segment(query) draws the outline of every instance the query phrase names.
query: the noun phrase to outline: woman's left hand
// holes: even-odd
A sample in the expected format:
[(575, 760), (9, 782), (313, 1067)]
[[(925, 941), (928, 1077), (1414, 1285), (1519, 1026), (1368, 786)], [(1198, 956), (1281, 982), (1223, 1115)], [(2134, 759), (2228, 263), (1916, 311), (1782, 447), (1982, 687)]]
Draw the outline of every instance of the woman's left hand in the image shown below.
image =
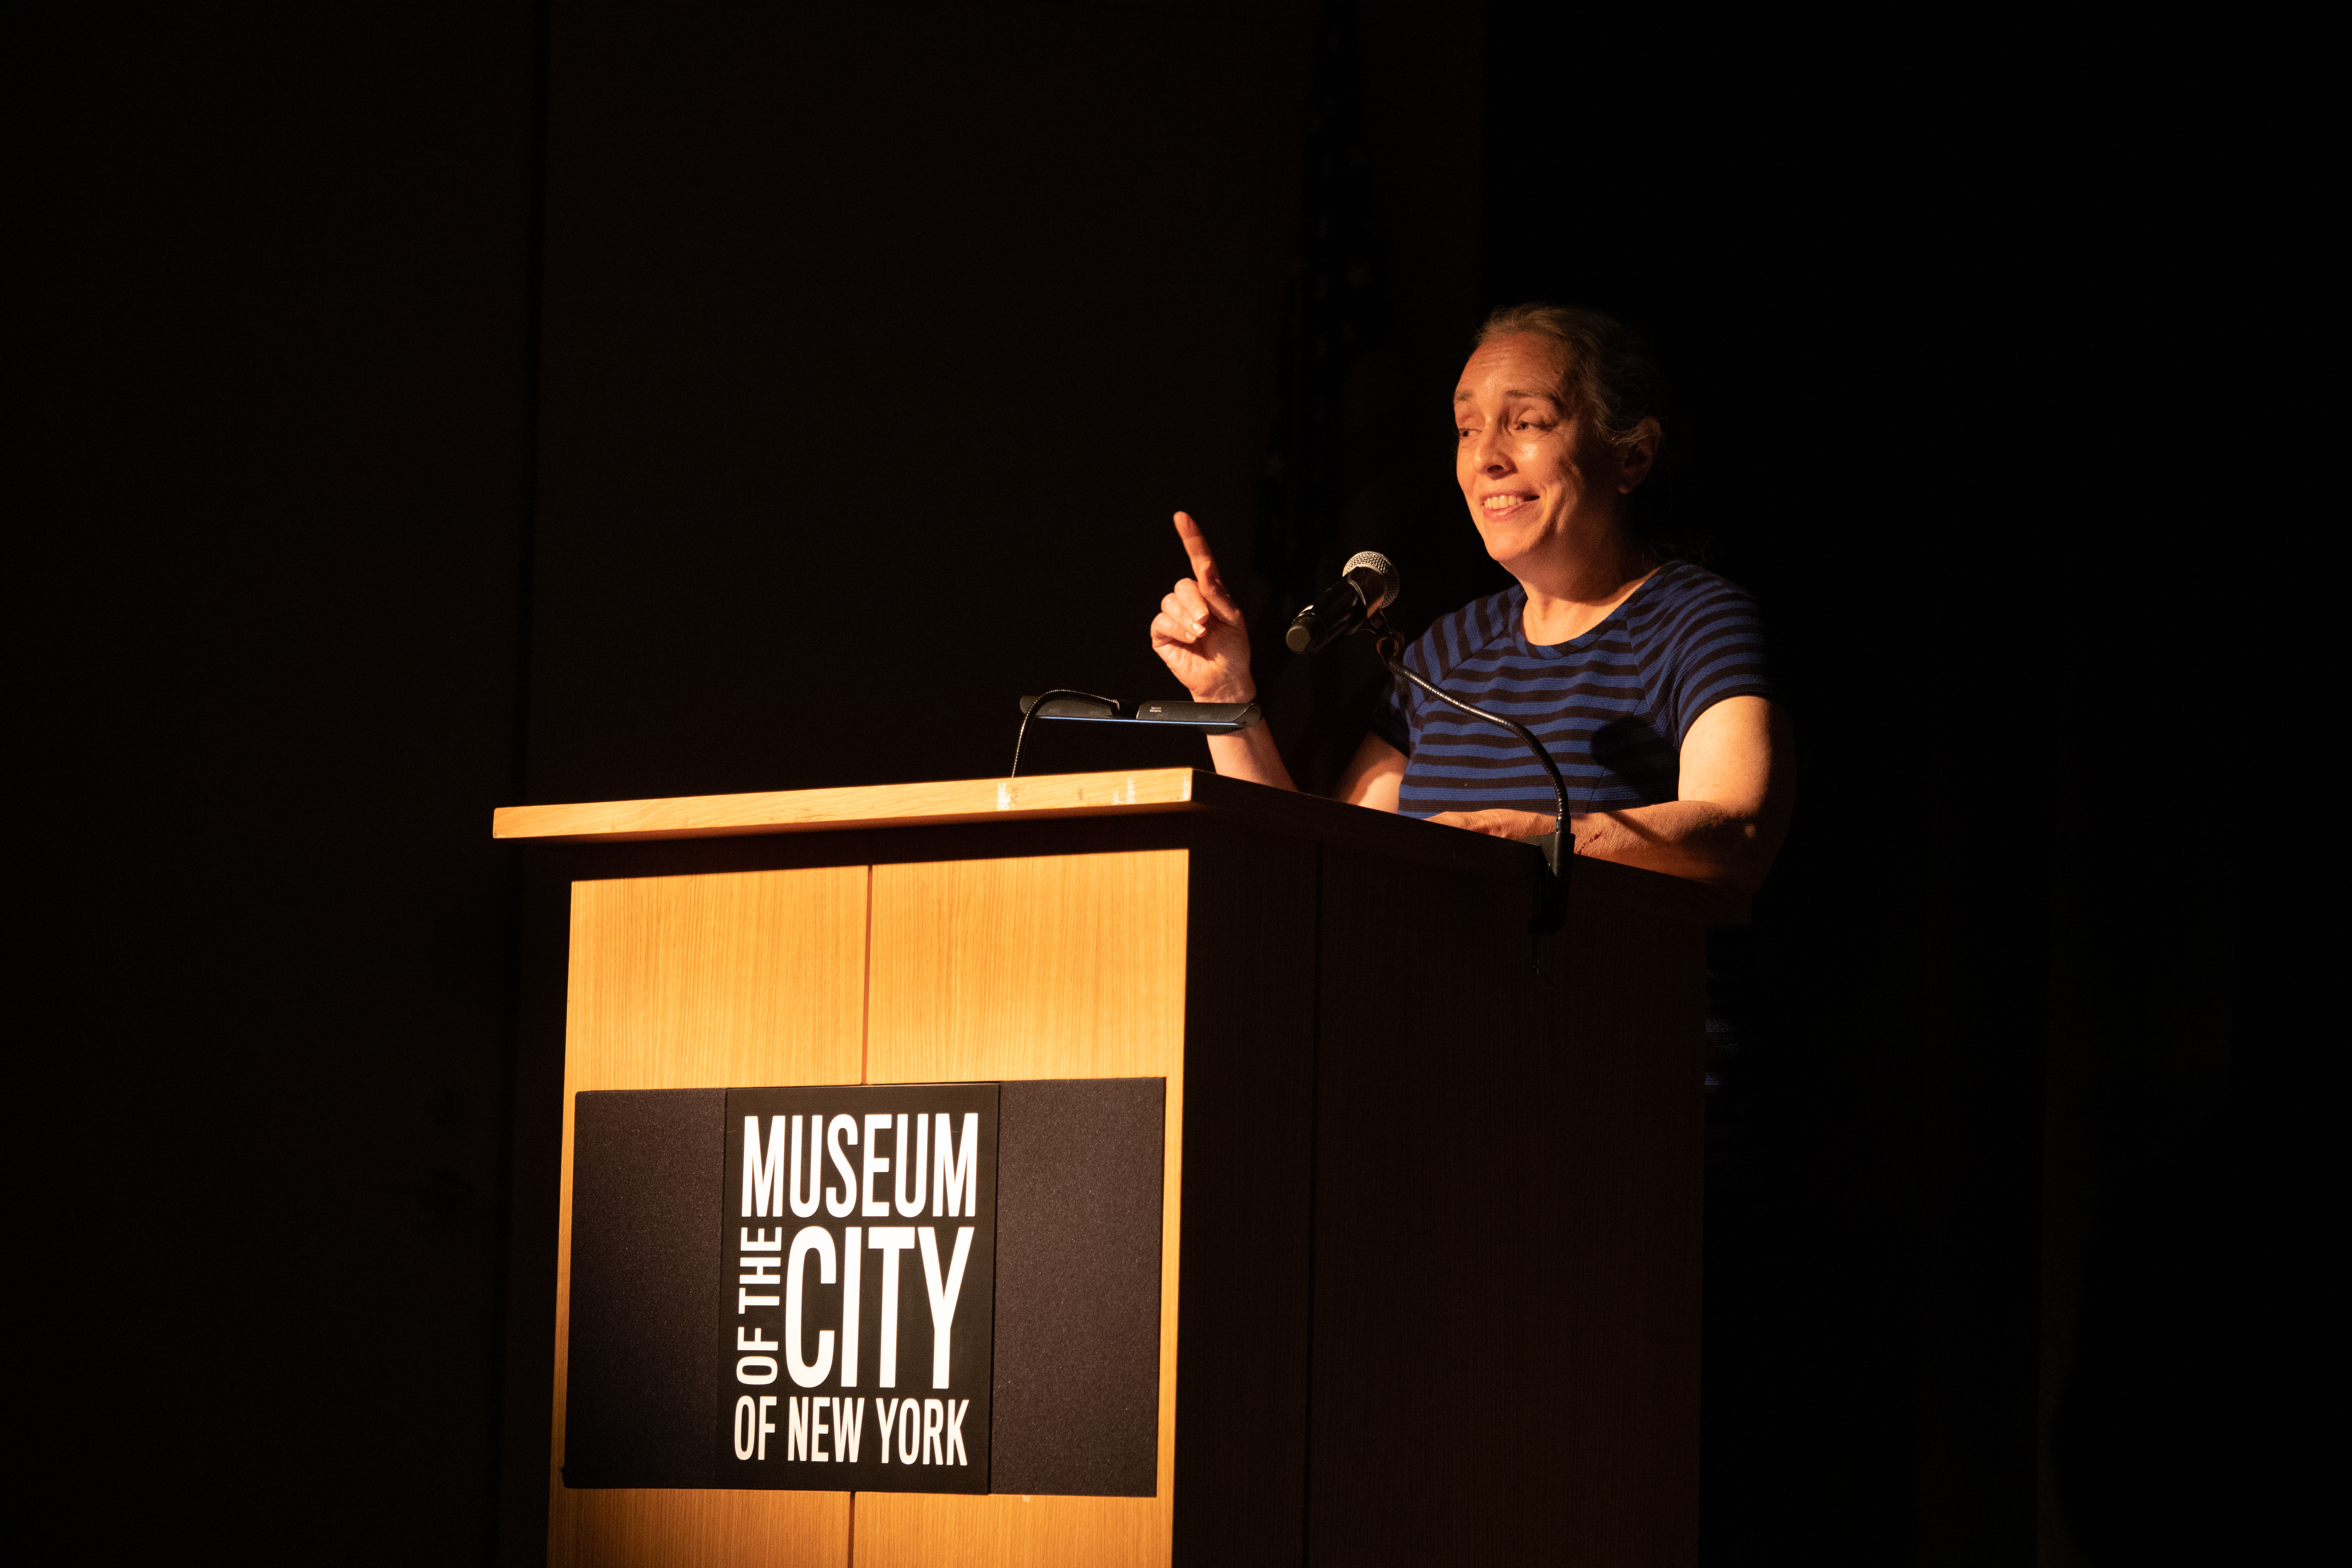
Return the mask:
[(1463, 812), (1446, 812), (1434, 815), (1427, 819), (1433, 823), (1459, 827), (1485, 835), (1517, 840), (1538, 838), (1553, 832), (1556, 823), (1551, 816), (1502, 808)]

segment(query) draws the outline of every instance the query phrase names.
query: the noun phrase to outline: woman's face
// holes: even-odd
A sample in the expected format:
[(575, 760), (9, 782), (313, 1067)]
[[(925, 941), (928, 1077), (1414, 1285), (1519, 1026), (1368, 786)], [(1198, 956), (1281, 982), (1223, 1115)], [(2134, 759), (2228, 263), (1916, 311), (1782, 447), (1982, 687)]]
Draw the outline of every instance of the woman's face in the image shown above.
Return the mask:
[[(1493, 340), (1475, 352), (1465, 367), (1454, 400), (1457, 440), (1456, 478), (1490, 556), (1508, 570), (1565, 549), (1570, 553), (1596, 547), (1614, 537), (1623, 493), (1639, 482), (1611, 445), (1592, 432), (1584, 418), (1560, 403), (1559, 352), (1548, 341), (1528, 333)], [(1647, 454), (1636, 453), (1634, 461), (1645, 470)]]

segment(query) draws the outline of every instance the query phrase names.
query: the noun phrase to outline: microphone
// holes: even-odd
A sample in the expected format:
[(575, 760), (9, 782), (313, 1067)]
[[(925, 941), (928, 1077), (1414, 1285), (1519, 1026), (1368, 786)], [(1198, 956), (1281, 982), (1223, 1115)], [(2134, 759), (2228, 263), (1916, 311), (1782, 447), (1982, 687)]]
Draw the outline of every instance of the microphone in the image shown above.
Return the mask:
[[(1532, 731), (1510, 718), (1476, 708), (1412, 670), (1402, 661), (1403, 643), (1394, 629), (1382, 626), (1374, 651), (1394, 678), (1466, 715), (1513, 731), (1530, 751), (1547, 774), (1554, 791), (1555, 831), (1535, 841), (1549, 874), (1538, 885), (1536, 909), (1528, 927), (1533, 936), (1552, 933), (1565, 928), (1567, 883), (1574, 841), (1567, 830), (1568, 803), (1564, 776), (1544, 743)], [(1393, 565), (1380, 553), (1365, 551), (1349, 560), (1341, 579), (1299, 613), (1286, 634), (1286, 645), (1296, 654), (1319, 649), (1395, 601), (1402, 583)]]
[(1381, 553), (1366, 551), (1349, 559), (1339, 583), (1325, 590), (1297, 615), (1286, 634), (1286, 646), (1295, 654), (1304, 654), (1318, 650), (1397, 600), (1402, 582), (1391, 563)]

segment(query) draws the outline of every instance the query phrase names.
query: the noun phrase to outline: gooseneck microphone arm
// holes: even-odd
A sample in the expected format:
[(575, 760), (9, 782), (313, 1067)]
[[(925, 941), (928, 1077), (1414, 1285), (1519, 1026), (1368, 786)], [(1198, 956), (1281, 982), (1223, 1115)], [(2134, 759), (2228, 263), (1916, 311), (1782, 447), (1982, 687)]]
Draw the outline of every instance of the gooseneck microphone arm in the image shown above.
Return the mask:
[(1534, 754), (1550, 779), (1555, 799), (1555, 827), (1553, 833), (1535, 841), (1549, 872), (1530, 924), (1531, 932), (1545, 933), (1559, 930), (1565, 923), (1568, 876), (1573, 855), (1573, 840), (1566, 826), (1569, 812), (1564, 777), (1548, 750), (1531, 731), (1516, 721), (1469, 704), (1413, 672), (1402, 663), (1402, 640), (1387, 623), (1385, 615), (1376, 610), (1364, 624), (1374, 634), (1376, 652), (1391, 674), (1461, 712), (1515, 732)]
[(1560, 868), (1559, 844), (1569, 840), (1566, 821), (1569, 812), (1564, 777), (1543, 743), (1530, 730), (1512, 720), (1470, 705), (1412, 671), (1402, 662), (1402, 640), (1386, 623), (1384, 616), (1375, 615), (1367, 625), (1376, 635), (1375, 649), (1392, 674), (1461, 712), (1507, 729), (1517, 734), (1540, 763), (1551, 783), (1555, 799), (1555, 829), (1549, 843), (1544, 846), (1547, 858), (1556, 874)]

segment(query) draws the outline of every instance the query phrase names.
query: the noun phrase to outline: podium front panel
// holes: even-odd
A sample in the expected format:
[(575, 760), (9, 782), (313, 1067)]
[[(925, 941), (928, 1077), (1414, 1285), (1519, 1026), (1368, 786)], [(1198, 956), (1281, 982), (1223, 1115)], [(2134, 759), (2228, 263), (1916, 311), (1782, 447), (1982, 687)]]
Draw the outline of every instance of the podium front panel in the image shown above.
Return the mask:
[[(1169, 848), (583, 879), (573, 883), (566, 1064), (567, 1109), (583, 1089), (1164, 1079), (1157, 1496), (1111, 1497), (856, 1492), (856, 1563), (1167, 1563), (1171, 1559), (1189, 851)], [(851, 1493), (566, 1488), (561, 1476), (567, 1318), (560, 1316), (551, 1563), (678, 1562), (842, 1564), (851, 1562)], [(567, 1114), (560, 1315), (569, 1300), (572, 1131)]]
[[(1695, 1550), (1698, 1146), (1706, 889), (1615, 866), (1581, 867), (1567, 933), (1530, 948), (1526, 852), (1487, 839), (1219, 780), (1142, 775), (549, 809), (549, 827), (593, 843), (572, 856), (549, 1562), (572, 1568), (653, 1563), (1014, 1568), (1521, 1561), (1688, 1564)], [(1026, 1083), (1109, 1079), (1161, 1082), (1156, 1475), (1149, 1497), (565, 1487), (562, 1479), (576, 1099), (583, 1090)], [(1476, 1166), (1484, 1206), (1464, 1209), (1429, 1173)], [(1008, 1466), (1004, 1479), (1070, 1472), (1047, 1446)], [(1031, 1354), (1056, 1334), (1049, 1311), (1019, 1319)], [(892, 826), (901, 798), (945, 818)], [(1040, 803), (1061, 817), (978, 821)]]
[(866, 980), (865, 922), (868, 868), (859, 865), (578, 880), (572, 886), (565, 1039), (565, 1114), (559, 1227), (555, 1388), (549, 1559), (551, 1564), (719, 1563), (790, 1568), (849, 1562), (850, 1493), (569, 1488), (562, 1483), (572, 1191), (574, 1101), (583, 1089), (723, 1089), (739, 1084), (858, 1082)]
[(1167, 1085), (1161, 1268), (1159, 1495), (1149, 1499), (858, 1493), (856, 1503), (858, 1568), (1031, 1563), (1167, 1563), (1172, 1518), (1180, 1205), (1188, 850), (1155, 850), (877, 863), (872, 875), (872, 973), (866, 1044), (866, 1081), (879, 1083), (1090, 1078), (1165, 1078)]

